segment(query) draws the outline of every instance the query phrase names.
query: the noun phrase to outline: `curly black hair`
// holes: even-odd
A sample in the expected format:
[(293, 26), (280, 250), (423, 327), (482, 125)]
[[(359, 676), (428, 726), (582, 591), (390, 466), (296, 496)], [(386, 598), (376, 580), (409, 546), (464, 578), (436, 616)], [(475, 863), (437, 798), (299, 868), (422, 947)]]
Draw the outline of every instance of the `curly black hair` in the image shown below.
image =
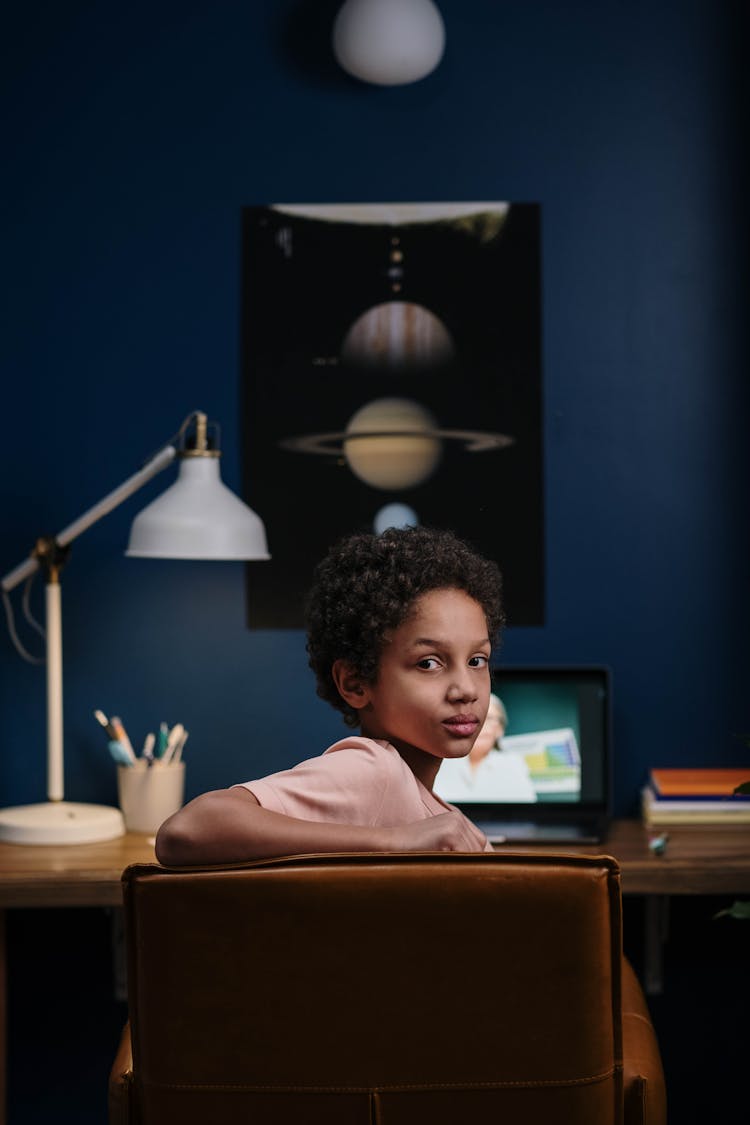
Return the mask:
[(432, 590), (450, 588), (462, 589), (483, 608), (491, 642), (498, 640), (504, 621), (501, 597), (502, 581), (498, 565), (480, 555), (451, 531), (422, 527), (388, 529), (381, 534), (355, 533), (338, 542), (316, 568), (307, 601), (307, 648), (309, 663), (317, 678), (317, 694), (343, 713), (347, 726), (358, 726), (358, 713), (341, 698), (332, 676), (333, 663), (340, 659), (346, 661), (366, 683), (375, 683), (380, 656), (388, 634), (406, 621), (417, 598)]

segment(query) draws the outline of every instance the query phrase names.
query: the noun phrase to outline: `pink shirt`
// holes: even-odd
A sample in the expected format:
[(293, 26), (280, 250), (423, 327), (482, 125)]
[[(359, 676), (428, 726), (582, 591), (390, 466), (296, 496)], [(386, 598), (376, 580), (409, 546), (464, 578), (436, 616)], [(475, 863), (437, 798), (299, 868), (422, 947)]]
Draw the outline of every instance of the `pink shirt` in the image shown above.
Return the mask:
[[(365, 826), (392, 827), (408, 824), (449, 811), (459, 811), (423, 786), (390, 742), (351, 735), (335, 743), (321, 755), (304, 761), (292, 768), (242, 785), (253, 794), (263, 808), (303, 820)], [(466, 851), (493, 851), (486, 837), (462, 814)]]

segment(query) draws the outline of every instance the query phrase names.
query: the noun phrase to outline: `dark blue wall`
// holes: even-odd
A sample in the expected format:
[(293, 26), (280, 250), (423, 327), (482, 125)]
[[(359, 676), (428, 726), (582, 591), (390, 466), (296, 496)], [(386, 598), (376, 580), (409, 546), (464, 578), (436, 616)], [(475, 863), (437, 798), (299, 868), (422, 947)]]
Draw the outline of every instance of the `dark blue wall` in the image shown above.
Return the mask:
[[(543, 207), (547, 606), (546, 627), (510, 629), (503, 654), (508, 662), (607, 662), (614, 671), (617, 810), (631, 813), (648, 764), (734, 762), (743, 749), (730, 732), (747, 729), (745, 444), (739, 400), (743, 380), (737, 289), (738, 139), (734, 6), (703, 0), (681, 3), (442, 0), (449, 45), (440, 70), (414, 87), (380, 89), (351, 81), (330, 62), (327, 41), (332, 2), (115, 3), (28, 1), (8, 17), (3, 51), (3, 260), (7, 284), (2, 316), (4, 405), (1, 573), (21, 560), (39, 533), (58, 530), (134, 470), (192, 409), (203, 408), (224, 424), (224, 479), (240, 486), (239, 346), (240, 208), (267, 201), (539, 200)], [(315, 698), (301, 633), (246, 630), (241, 565), (129, 561), (121, 557), (132, 516), (168, 483), (166, 475), (78, 541), (64, 581), (66, 775), (70, 798), (114, 800), (113, 770), (91, 712), (96, 706), (122, 715), (139, 739), (162, 718), (187, 724), (189, 794), (282, 767), (322, 749), (340, 730), (337, 717)], [(32, 801), (43, 797), (44, 683), (0, 635), (2, 666), (0, 804)], [(294, 494), (277, 497), (294, 520)]]
[[(40, 532), (58, 530), (134, 470), (197, 407), (224, 423), (224, 479), (240, 484), (239, 348), (240, 208), (273, 201), (528, 200), (543, 204), (547, 624), (509, 630), (504, 651), (506, 662), (607, 662), (615, 674), (616, 808), (632, 814), (648, 764), (740, 762), (746, 751), (732, 733), (750, 729), (746, 699), (748, 602), (744, 340), (741, 335), (741, 262), (746, 186), (741, 177), (740, 11), (745, 5), (713, 0), (439, 0), (449, 33), (446, 59), (435, 75), (411, 88), (379, 89), (350, 81), (331, 64), (326, 41), (335, 2), (252, 0), (107, 3), (103, 0), (27, 0), (5, 16), (2, 50), (2, 247), (5, 296), (0, 308), (3, 388), (1, 574), (21, 560)], [(162, 718), (188, 725), (188, 795), (280, 768), (320, 750), (340, 732), (336, 715), (316, 699), (300, 633), (246, 630), (242, 567), (123, 559), (130, 519), (167, 482), (166, 475), (78, 541), (64, 583), (67, 796), (114, 802), (114, 771), (90, 712), (97, 707), (120, 714), (139, 738)], [(20, 662), (4, 633), (0, 637), (0, 805), (34, 801), (44, 796), (44, 674)], [(74, 1093), (79, 1123), (92, 1088), (87, 1079)], [(32, 1030), (25, 1106), (36, 1088)], [(294, 520), (294, 494), (277, 497)], [(77, 1057), (100, 1041), (93, 1029)]]
[[(5, 43), (3, 258), (8, 286), (2, 310), (4, 413), (1, 572), (20, 562), (39, 532), (57, 530), (125, 477), (197, 407), (224, 423), (224, 479), (236, 488), (240, 482), (238, 316), (240, 207), (253, 202), (493, 199), (539, 200), (543, 207), (548, 620), (544, 628), (509, 630), (503, 656), (508, 662), (607, 662), (615, 674), (616, 805), (631, 813), (648, 764), (736, 760), (742, 749), (730, 732), (747, 729), (745, 450), (736, 261), (738, 146), (730, 6), (711, 3), (513, 3), (444, 1), (449, 50), (439, 71), (413, 88), (379, 89), (350, 81), (328, 61), (325, 36), (308, 21), (336, 5), (278, 2), (115, 4), (82, 1), (17, 5)], [(113, 772), (91, 709), (120, 713), (139, 738), (161, 718), (190, 728), (188, 786), (191, 794), (281, 767), (321, 749), (339, 732), (337, 716), (316, 700), (300, 633), (245, 630), (242, 566), (123, 560), (129, 520), (167, 482), (166, 475), (78, 541), (64, 581), (66, 775), (70, 798), (113, 800)], [(3, 753), (0, 760), (1, 803), (34, 801), (43, 795), (44, 689), (42, 672), (20, 663), (6, 638), (1, 640)], [(294, 494), (277, 497), (294, 520)]]

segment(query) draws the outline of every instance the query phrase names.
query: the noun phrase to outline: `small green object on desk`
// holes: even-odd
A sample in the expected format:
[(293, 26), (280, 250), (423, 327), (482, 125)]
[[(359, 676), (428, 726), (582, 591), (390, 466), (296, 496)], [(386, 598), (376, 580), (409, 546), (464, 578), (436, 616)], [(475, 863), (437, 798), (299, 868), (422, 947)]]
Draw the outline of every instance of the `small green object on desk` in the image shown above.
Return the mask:
[(667, 844), (669, 837), (667, 833), (650, 838), (648, 846), (652, 854), (659, 856), (665, 853)]

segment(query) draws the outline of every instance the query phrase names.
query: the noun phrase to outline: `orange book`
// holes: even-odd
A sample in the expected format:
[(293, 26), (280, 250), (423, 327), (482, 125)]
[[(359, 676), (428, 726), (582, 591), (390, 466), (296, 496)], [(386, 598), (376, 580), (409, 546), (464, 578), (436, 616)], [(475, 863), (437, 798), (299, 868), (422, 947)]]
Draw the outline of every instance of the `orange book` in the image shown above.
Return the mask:
[(689, 798), (730, 797), (737, 786), (750, 780), (750, 766), (738, 768), (655, 768), (650, 771), (650, 781), (655, 792), (659, 797), (676, 798), (680, 797)]

